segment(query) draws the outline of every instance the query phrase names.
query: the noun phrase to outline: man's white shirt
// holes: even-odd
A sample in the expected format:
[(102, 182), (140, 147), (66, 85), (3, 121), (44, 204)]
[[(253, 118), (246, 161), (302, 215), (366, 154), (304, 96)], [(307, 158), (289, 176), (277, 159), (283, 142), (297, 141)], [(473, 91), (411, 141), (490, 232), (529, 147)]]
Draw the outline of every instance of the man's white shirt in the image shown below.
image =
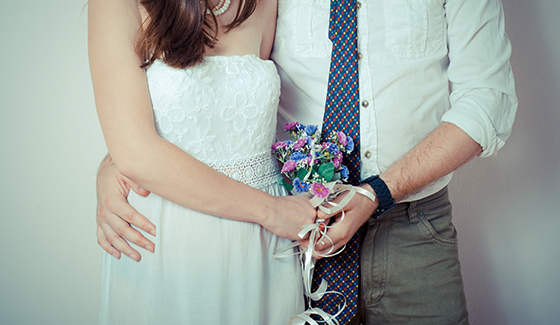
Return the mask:
[[(510, 134), (517, 106), (513, 76), (509, 62), (511, 47), (504, 30), (504, 18), (501, 2), (496, 0), (362, 0), (358, 2), (358, 32), (361, 148), (362, 178), (381, 173), (410, 150), (443, 121), (454, 123), (483, 147), (482, 157), (493, 156), (504, 144)], [(276, 39), (271, 57), (276, 62), (282, 83), (278, 121), (278, 135), (282, 136), (282, 127), (286, 122), (298, 121), (304, 124), (321, 124), (325, 105), (332, 44), (328, 37), (330, 0), (279, 0)], [(435, 193), (447, 185), (452, 177), (451, 173), (407, 197), (405, 201), (417, 200)]]

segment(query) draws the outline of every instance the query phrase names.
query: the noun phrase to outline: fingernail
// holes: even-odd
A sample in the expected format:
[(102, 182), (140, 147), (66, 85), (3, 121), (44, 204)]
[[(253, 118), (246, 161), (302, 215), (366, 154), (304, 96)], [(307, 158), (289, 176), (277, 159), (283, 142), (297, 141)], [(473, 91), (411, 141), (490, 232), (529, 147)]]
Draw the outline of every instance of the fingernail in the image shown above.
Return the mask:
[(152, 229), (148, 232), (155, 237), (156, 235), (156, 230), (154, 229)]
[(119, 255), (116, 253), (112, 253), (112, 254), (115, 258), (119, 259)]
[(139, 258), (134, 254), (130, 254), (129, 257), (138, 262), (139, 260)]
[(153, 253), (154, 251), (154, 250), (153, 246), (149, 245), (148, 246), (147, 244), (146, 249)]

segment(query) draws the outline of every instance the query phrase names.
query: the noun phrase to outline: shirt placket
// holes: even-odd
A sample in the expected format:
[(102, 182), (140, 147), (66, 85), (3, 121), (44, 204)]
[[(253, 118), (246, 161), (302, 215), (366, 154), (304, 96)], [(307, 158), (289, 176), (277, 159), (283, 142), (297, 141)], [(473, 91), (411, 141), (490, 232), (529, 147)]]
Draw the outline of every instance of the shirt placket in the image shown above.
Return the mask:
[(374, 112), (375, 102), (373, 90), (373, 78), (372, 71), (370, 67), (370, 58), (368, 46), (369, 42), (369, 30), (367, 8), (367, 2), (363, 0), (359, 0), (357, 4), (358, 26), (359, 87), (360, 99), (360, 118), (361, 150), (361, 178), (363, 179), (374, 174), (379, 174), (378, 160), (377, 141), (376, 121)]

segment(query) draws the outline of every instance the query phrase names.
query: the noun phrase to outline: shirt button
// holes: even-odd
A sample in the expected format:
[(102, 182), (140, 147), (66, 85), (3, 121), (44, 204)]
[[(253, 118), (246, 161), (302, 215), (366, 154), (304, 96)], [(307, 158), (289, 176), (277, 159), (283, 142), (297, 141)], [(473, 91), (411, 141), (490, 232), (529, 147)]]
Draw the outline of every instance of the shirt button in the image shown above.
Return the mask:
[(357, 2), (356, 5), (356, 9), (360, 9), (362, 5), (361, 2)]
[(358, 60), (361, 60), (363, 57), (363, 55), (360, 51), (358, 54)]
[(369, 151), (366, 151), (365, 155), (364, 153), (365, 158), (370, 159), (372, 155), (373, 154)]
[(361, 107), (367, 108), (369, 106), (369, 102), (367, 100), (363, 100), (361, 105), (363, 106)]

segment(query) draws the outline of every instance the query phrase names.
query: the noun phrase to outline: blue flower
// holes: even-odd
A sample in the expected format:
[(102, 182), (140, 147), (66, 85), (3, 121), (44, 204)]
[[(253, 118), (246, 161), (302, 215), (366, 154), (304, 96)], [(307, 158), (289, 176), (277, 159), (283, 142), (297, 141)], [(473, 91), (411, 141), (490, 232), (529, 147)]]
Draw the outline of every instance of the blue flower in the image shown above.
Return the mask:
[(353, 151), (354, 147), (354, 142), (352, 137), (348, 136), (347, 139), (348, 143), (346, 147), (346, 148), (347, 153), (351, 153), (349, 152)]
[(309, 136), (305, 138), (307, 139), (307, 145), (310, 146), (311, 146), (312, 142), (313, 142), (313, 138)]
[(341, 170), (341, 174), (342, 178), (346, 178), (345, 179), (349, 177), (349, 172), (348, 168), (344, 165), (342, 165), (340, 166)]
[(309, 189), (309, 184), (302, 182), (299, 178), (295, 178), (293, 181), (293, 186), (297, 193), (304, 193), (308, 191)]
[(336, 155), (340, 152), (337, 145), (333, 143), (331, 143), (327, 148), (328, 152), (332, 154), (332, 155)]
[(294, 152), (290, 157), (289, 159), (294, 161), (298, 161), (307, 157), (306, 155), (300, 152)]
[(305, 131), (307, 135), (312, 135), (317, 131), (318, 127), (317, 125), (307, 125), (306, 127), (305, 125), (304, 131)]

